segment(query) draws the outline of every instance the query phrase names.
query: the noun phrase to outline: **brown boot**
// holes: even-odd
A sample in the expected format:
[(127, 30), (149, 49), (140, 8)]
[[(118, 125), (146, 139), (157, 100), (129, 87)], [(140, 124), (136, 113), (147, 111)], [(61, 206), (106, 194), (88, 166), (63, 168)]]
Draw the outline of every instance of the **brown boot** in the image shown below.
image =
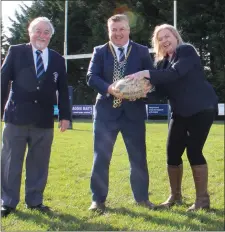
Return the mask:
[(207, 190), (208, 180), (208, 169), (207, 164), (203, 164), (205, 165), (199, 165), (191, 166), (194, 180), (196, 191), (196, 200), (194, 204), (187, 210), (189, 211), (193, 211), (199, 209), (209, 209), (210, 207), (210, 200), (209, 195)]
[(168, 165), (167, 167), (170, 184), (171, 193), (169, 197), (165, 202), (161, 203), (158, 207), (160, 208), (164, 208), (164, 207), (168, 208), (174, 205), (175, 204), (182, 204), (181, 185), (183, 173), (183, 166), (182, 164), (178, 166)]

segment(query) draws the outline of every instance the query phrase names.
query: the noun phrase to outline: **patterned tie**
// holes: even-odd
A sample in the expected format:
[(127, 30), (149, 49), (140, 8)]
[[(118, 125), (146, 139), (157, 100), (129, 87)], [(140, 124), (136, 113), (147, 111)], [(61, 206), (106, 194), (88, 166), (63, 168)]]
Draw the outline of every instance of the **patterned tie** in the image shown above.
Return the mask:
[(117, 49), (120, 51), (119, 58), (119, 62), (122, 62), (125, 58), (124, 47), (121, 47)]
[(45, 71), (43, 61), (41, 56), (42, 52), (43, 51), (37, 50), (36, 52), (37, 56), (36, 61), (36, 66), (37, 78), (39, 78)]

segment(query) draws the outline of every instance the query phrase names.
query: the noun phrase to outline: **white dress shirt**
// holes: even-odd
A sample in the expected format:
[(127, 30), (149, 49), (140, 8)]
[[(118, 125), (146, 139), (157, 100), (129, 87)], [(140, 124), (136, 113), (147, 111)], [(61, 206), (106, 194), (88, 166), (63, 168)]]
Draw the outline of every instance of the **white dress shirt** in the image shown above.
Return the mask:
[[(112, 45), (116, 54), (117, 58), (118, 62), (119, 61), (120, 51), (119, 52), (118, 48), (122, 48), (115, 45), (111, 42)], [(127, 53), (129, 43), (129, 39), (128, 42), (123, 46), (122, 46), (124, 49), (125, 58)]]
[[(41, 54), (44, 66), (45, 71), (47, 70), (48, 64), (48, 56), (49, 52), (48, 48), (45, 48), (44, 51), (43, 49)], [(37, 49), (33, 46), (32, 45), (33, 55), (35, 67), (36, 72), (37, 72), (36, 65), (37, 56), (36, 51), (39, 49)]]

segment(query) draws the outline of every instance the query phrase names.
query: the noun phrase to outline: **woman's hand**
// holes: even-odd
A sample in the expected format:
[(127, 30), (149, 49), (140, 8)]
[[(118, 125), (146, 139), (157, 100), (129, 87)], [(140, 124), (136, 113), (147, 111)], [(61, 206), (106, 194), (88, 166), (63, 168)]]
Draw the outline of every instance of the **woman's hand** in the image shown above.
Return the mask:
[(150, 78), (150, 74), (148, 70), (142, 70), (144, 71), (140, 71), (129, 75), (125, 76), (125, 78), (133, 79), (137, 79)]
[[(150, 78), (150, 74), (148, 70), (142, 70), (144, 71), (140, 71), (126, 76), (124, 77), (127, 78), (131, 80), (135, 79), (140, 80), (145, 79), (143, 78), (148, 78), (148, 79)], [(145, 86), (144, 90), (146, 95), (147, 95), (148, 91), (149, 93), (150, 91), (153, 87), (149, 81), (149, 84)]]

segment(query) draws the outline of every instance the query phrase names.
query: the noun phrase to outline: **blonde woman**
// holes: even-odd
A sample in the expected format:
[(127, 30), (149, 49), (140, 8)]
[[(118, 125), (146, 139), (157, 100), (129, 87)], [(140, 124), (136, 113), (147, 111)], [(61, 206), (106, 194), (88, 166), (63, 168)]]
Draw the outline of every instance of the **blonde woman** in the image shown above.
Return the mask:
[(205, 78), (203, 67), (198, 54), (194, 46), (190, 44), (184, 43), (178, 31), (171, 25), (167, 24), (163, 24), (155, 28), (152, 39), (152, 44), (154, 49), (155, 55), (156, 70), (147, 70), (138, 72), (128, 76), (128, 78), (148, 78), (151, 85), (156, 86), (156, 91), (162, 92), (169, 98), (172, 114), (169, 126), (167, 145), (167, 168), (170, 184), (171, 192), (169, 198), (159, 206), (167, 208), (177, 203), (182, 203), (181, 185), (183, 172), (182, 155), (186, 149), (188, 159), (192, 169), (196, 192), (196, 198), (195, 203), (187, 210), (196, 210), (202, 208), (210, 208), (210, 200), (207, 188), (208, 182), (208, 168), (207, 163), (202, 151), (210, 129), (217, 111), (218, 99), (212, 87)]

